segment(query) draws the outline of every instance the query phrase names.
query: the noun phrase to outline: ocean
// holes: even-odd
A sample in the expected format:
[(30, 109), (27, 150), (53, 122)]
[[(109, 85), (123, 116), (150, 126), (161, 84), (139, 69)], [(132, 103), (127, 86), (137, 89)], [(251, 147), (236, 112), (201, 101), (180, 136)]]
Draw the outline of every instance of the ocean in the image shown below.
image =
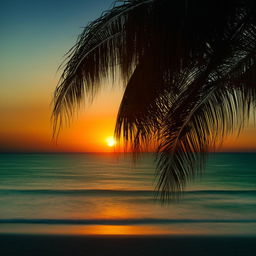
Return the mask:
[(256, 237), (256, 153), (215, 153), (209, 155), (203, 174), (198, 176), (187, 187), (179, 200), (163, 204), (155, 198), (155, 188), (156, 180), (153, 154), (144, 154), (135, 164), (130, 154), (0, 154), (0, 234), (40, 234), (93, 235), (178, 235), (249, 236)]

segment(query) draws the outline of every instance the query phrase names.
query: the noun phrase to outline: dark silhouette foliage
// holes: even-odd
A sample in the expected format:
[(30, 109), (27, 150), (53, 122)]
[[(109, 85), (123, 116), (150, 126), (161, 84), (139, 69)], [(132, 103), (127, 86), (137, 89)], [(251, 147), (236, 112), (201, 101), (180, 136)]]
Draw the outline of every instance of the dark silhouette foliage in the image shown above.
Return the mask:
[(60, 82), (55, 92), (53, 113), (55, 134), (64, 121), (69, 119), (85, 97), (92, 99), (102, 84), (102, 79), (120, 74), (124, 84), (124, 93), (116, 121), (115, 135), (131, 145), (134, 152), (140, 152), (152, 139), (157, 143), (157, 160), (158, 190), (162, 199), (167, 199), (181, 191), (189, 180), (202, 170), (206, 153), (227, 134), (239, 128), (243, 128), (248, 121), (251, 110), (256, 105), (256, 8), (253, 0), (179, 0), (175, 1), (165, 0), (129, 0), (125, 1), (116, 1), (112, 9), (102, 14), (102, 16), (88, 25), (80, 36), (74, 47), (70, 50)]

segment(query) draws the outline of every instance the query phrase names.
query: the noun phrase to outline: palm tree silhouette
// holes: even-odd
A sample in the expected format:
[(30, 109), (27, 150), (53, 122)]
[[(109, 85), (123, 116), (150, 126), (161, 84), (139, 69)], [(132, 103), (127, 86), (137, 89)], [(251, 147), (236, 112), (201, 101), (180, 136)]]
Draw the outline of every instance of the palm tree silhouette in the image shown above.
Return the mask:
[(167, 199), (183, 190), (186, 182), (202, 170), (207, 151), (214, 148), (217, 141), (221, 141), (225, 135), (239, 128), (243, 128), (248, 121), (251, 109), (256, 105), (256, 67), (255, 63), (256, 45), (256, 10), (254, 0), (199, 0), (195, 1), (183, 0), (174, 1), (166, 0), (128, 0), (115, 2), (112, 8), (86, 27), (75, 45), (70, 51), (60, 82), (55, 91), (53, 115), (55, 135), (64, 121), (69, 119), (85, 97), (93, 98), (102, 84), (102, 79), (109, 77), (115, 78), (119, 73), (123, 80), (125, 87), (116, 122), (115, 135), (131, 145), (133, 152), (140, 152), (148, 142), (154, 140), (157, 144), (156, 154), (158, 182), (157, 188), (162, 199)]

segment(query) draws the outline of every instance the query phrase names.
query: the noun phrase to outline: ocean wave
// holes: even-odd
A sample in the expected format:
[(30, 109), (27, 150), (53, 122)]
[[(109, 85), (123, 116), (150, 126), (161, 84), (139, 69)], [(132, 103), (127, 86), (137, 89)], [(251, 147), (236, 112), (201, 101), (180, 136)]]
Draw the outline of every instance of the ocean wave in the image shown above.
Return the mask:
[[(68, 190), (39, 189), (0, 189), (0, 194), (36, 194), (65, 195), (96, 195), (100, 194), (107, 195), (134, 195), (132, 194), (139, 195), (145, 195), (143, 196), (149, 195), (151, 196), (155, 194), (155, 191), (151, 190), (122, 190), (100, 189), (79, 189)], [(256, 190), (191, 190), (189, 191), (185, 191), (181, 193), (184, 195), (188, 194), (187, 195), (191, 194), (194, 195), (213, 194), (217, 194), (234, 195), (239, 194), (243, 195), (243, 194), (247, 195), (251, 194), (254, 195), (256, 194)]]
[(151, 195), (155, 192), (154, 191), (148, 190), (121, 190), (101, 189), (72, 189), (64, 190), (40, 189), (34, 189), (36, 190), (28, 189), (30, 190), (23, 189), (25, 190), (19, 189), (21, 190), (13, 189), (2, 189), (1, 191), (0, 189), (0, 194), (2, 193), (6, 194), (10, 193), (11, 194), (39, 194), (66, 195), (91, 195), (95, 194), (95, 195), (99, 194), (108, 195), (124, 195), (135, 194)]
[(0, 219), (0, 224), (36, 224), (59, 225), (139, 225), (152, 224), (150, 225), (159, 224), (179, 224), (185, 223), (183, 224), (189, 223), (193, 224), (194, 223), (232, 223), (236, 224), (237, 223), (256, 223), (256, 219), (176, 219), (144, 218), (139, 218), (135, 219)]

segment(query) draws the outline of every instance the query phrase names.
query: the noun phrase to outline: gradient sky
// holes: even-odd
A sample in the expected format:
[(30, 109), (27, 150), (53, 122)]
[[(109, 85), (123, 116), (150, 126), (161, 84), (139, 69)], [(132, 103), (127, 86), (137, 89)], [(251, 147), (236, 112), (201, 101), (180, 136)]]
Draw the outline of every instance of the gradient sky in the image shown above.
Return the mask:
[[(0, 152), (25, 152), (29, 151), (36, 152), (60, 151), (73, 152), (91, 152), (112, 151), (107, 147), (105, 139), (113, 134), (115, 119), (122, 93), (121, 89), (117, 85), (116, 89), (107, 89), (101, 92), (92, 105), (85, 104), (84, 108), (79, 113), (69, 127), (63, 129), (59, 137), (57, 146), (51, 142), (51, 125), (50, 120), (52, 95), (60, 75), (57, 69), (63, 60), (65, 54), (74, 44), (78, 35), (82, 32), (82, 28), (111, 6), (112, 0), (69, 0), (56, 1), (46, 0), (42, 1), (36, 0), (14, 0), (12, 1), (1, 1), (0, 18), (0, 139)], [(227, 139), (219, 150), (224, 151), (252, 151), (256, 149), (256, 129), (251, 125), (237, 138), (233, 136)]]

